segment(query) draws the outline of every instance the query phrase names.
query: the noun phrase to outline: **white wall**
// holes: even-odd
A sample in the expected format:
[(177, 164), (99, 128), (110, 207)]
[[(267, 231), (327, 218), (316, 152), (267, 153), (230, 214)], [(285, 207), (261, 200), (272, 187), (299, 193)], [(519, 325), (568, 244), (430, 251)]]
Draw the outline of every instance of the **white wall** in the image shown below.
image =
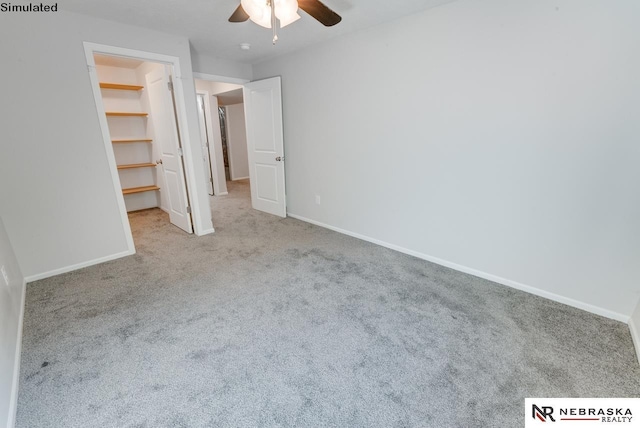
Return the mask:
[(249, 177), (249, 171), (245, 123), (244, 104), (235, 104), (226, 106), (227, 132), (227, 138), (230, 172), (231, 180), (235, 180), (244, 179)]
[[(638, 106), (640, 95), (640, 3), (634, 0), (604, 2), (599, 0), (483, 1), (461, 0), (254, 66), (254, 79), (282, 75), (288, 213), (390, 245), (396, 248), (627, 322), (640, 297), (640, 196), (640, 156)], [(321, 196), (321, 205), (315, 205), (315, 195)]]
[(217, 82), (211, 81), (213, 82), (209, 82), (211, 87), (212, 95), (216, 95), (221, 94), (238, 89), (242, 88), (242, 85), (231, 83), (221, 82)]
[[(0, 38), (13, 42), (0, 44), (0, 55), (3, 59), (3, 79), (11, 85), (5, 85), (0, 103), (0, 127), (2, 134), (0, 153), (0, 210), (24, 274), (29, 280), (98, 261), (126, 254), (127, 247), (96, 110), (83, 47), (85, 41), (174, 56), (180, 59), (188, 120), (189, 150), (185, 150), (190, 157), (199, 147), (199, 134), (189, 44), (186, 38), (64, 12), (52, 14), (1, 14), (0, 19)], [(189, 181), (192, 189), (191, 201), (195, 211), (199, 214), (196, 227), (202, 234), (211, 229), (210, 208), (204, 181), (204, 169), (201, 162), (194, 162), (194, 178)]]
[(192, 50), (191, 53), (193, 69), (194, 72), (213, 75), (230, 77), (240, 79), (252, 80), (252, 66), (248, 64), (232, 61), (201, 53)]
[(12, 427), (15, 420), (18, 386), (23, 312), (25, 291), (25, 281), (14, 253), (3, 223), (0, 218), (0, 273), (0, 426)]

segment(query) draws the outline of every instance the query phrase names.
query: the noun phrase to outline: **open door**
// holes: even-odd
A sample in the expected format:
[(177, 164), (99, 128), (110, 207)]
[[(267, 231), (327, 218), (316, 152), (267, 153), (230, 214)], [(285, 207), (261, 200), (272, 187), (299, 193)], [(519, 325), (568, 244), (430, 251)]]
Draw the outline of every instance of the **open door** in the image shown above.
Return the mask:
[(166, 66), (157, 68), (145, 76), (150, 103), (153, 107), (154, 142), (159, 148), (161, 155), (156, 162), (163, 177), (165, 186), (160, 191), (165, 193), (168, 207), (170, 222), (189, 233), (193, 232), (186, 188), (184, 170), (182, 159), (182, 151), (178, 134), (169, 74)]
[(243, 89), (250, 179), (252, 208), (282, 217), (286, 217), (284, 158), (282, 116), (281, 85), (280, 76), (245, 84)]

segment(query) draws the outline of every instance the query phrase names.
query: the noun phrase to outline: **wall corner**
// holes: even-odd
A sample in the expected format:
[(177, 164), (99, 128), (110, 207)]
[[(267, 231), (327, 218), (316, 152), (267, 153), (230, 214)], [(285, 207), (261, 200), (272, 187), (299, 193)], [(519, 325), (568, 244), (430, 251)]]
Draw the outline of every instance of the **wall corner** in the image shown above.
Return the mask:
[(637, 354), (638, 361), (640, 364), (640, 301), (639, 301), (628, 323), (634, 346)]

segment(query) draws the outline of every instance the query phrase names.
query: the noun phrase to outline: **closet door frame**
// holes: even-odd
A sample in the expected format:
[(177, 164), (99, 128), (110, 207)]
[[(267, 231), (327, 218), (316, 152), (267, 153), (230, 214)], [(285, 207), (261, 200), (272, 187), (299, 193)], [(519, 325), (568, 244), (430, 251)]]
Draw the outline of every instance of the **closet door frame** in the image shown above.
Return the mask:
[(88, 42), (84, 42), (85, 55), (93, 92), (105, 149), (110, 169), (115, 193), (129, 254), (135, 254), (135, 247), (121, 187), (104, 108), (94, 58), (94, 54), (112, 55), (165, 64), (172, 67), (173, 83), (176, 105), (176, 113), (181, 141), (185, 142), (182, 147), (186, 181), (186, 191), (190, 202), (193, 227), (196, 235), (203, 235), (214, 232), (209, 219), (200, 218), (201, 209), (198, 198), (195, 193), (197, 180), (193, 163), (194, 158), (190, 144), (189, 125), (186, 109), (185, 93), (182, 80), (183, 75), (178, 57)]

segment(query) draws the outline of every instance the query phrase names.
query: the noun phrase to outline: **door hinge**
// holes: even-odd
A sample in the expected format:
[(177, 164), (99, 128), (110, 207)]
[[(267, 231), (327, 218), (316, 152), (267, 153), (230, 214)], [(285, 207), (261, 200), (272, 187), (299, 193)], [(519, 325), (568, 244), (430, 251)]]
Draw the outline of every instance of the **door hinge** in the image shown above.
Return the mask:
[(179, 157), (180, 155), (181, 157), (183, 156), (183, 152), (182, 148), (178, 148), (177, 152)]
[(169, 91), (173, 91), (174, 89), (173, 84), (170, 80), (169, 82), (167, 82), (168, 89)]
[(191, 208), (190, 206), (187, 206), (186, 209), (187, 214), (191, 214), (192, 213)]
[(214, 181), (213, 178), (210, 178), (209, 181), (213, 184)]

